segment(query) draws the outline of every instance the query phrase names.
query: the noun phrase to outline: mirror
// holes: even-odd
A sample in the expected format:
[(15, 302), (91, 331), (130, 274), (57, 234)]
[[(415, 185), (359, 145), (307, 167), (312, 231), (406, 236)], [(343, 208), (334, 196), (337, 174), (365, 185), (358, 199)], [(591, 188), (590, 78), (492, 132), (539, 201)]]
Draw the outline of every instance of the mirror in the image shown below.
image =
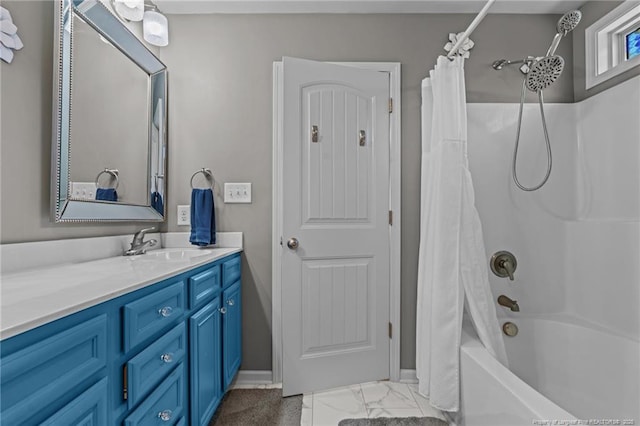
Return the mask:
[(98, 0), (58, 0), (57, 26), (57, 64), (54, 81), (54, 135), (52, 155), (52, 165), (56, 178), (52, 183), (52, 216), (56, 222), (114, 221), (164, 221), (165, 178), (167, 143), (166, 132), (167, 67)]

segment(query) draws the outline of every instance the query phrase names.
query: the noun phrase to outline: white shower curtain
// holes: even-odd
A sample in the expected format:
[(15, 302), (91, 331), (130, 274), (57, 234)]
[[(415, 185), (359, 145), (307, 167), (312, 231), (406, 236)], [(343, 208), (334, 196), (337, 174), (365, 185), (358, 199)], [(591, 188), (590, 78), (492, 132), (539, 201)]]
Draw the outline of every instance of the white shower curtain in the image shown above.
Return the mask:
[(464, 76), (464, 58), (457, 57), (452, 61), (441, 55), (435, 68), (422, 83), (422, 164), (421, 187), (421, 222), (418, 277), (416, 365), (420, 393), (429, 398), (432, 406), (448, 412), (458, 412), (460, 399), (459, 352), (464, 304), (481, 341), (500, 362), (506, 365), (506, 354), (488, 278), (487, 259), (484, 248), (481, 225), (474, 201), (474, 191), (467, 159), (467, 140), (466, 103)]

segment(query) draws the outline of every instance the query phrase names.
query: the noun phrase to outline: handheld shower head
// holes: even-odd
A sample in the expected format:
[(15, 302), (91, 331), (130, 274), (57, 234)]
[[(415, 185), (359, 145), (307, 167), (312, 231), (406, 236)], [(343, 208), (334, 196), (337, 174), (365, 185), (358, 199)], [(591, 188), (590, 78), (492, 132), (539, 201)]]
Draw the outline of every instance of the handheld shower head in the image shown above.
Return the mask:
[(565, 35), (575, 29), (579, 23), (582, 17), (582, 12), (578, 10), (574, 10), (566, 13), (561, 17), (557, 24), (557, 32)]
[(576, 28), (580, 21), (583, 14), (578, 10), (574, 10), (568, 12), (563, 15), (557, 23), (556, 27), (557, 33), (554, 37), (552, 42), (545, 56), (553, 56), (558, 47), (560, 42), (563, 37)]

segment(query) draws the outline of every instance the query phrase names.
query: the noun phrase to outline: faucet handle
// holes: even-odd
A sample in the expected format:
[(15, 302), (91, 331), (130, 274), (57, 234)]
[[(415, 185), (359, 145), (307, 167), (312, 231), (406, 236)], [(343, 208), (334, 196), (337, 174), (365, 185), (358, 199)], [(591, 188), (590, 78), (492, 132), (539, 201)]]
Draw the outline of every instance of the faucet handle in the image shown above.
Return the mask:
[(136, 232), (133, 237), (132, 244), (131, 242), (132, 247), (135, 245), (141, 244), (143, 241), (145, 234), (156, 230), (156, 228), (155, 227), (152, 227), (148, 228), (142, 229)]
[(151, 228), (147, 228), (139, 230), (136, 234), (141, 234), (143, 235), (149, 232), (154, 231), (157, 229), (154, 227), (149, 227)]
[(514, 273), (517, 267), (517, 262), (515, 256), (511, 253), (507, 251), (499, 251), (494, 254), (491, 259), (490, 264), (491, 269), (496, 276), (503, 277), (508, 277), (512, 282), (514, 279)]

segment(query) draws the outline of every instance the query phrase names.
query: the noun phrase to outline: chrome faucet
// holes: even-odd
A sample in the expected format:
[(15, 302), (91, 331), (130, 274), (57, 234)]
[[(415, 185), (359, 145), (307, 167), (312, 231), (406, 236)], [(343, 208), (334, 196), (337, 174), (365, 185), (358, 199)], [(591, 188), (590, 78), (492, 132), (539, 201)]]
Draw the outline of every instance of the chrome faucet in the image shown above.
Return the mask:
[(134, 234), (132, 241), (130, 244), (130, 248), (124, 252), (124, 256), (129, 256), (138, 255), (146, 253), (147, 248), (153, 247), (157, 244), (157, 240), (153, 239), (148, 240), (144, 242), (144, 237), (148, 232), (155, 231), (155, 226), (150, 228), (142, 229)]
[(513, 300), (508, 297), (504, 295), (500, 295), (497, 300), (498, 304), (505, 307), (509, 308), (511, 311), (515, 312), (519, 312), (520, 310), (517, 301)]

